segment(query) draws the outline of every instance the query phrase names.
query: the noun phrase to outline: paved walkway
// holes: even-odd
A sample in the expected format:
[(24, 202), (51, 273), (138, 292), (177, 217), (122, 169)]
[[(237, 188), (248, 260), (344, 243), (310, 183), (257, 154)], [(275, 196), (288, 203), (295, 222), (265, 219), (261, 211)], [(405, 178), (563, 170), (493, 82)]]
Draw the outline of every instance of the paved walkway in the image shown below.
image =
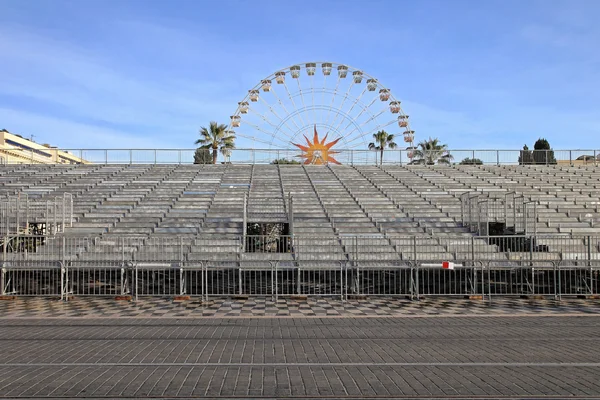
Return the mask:
[(393, 317), (435, 315), (475, 315), (540, 314), (549, 315), (580, 314), (600, 314), (600, 300), (566, 299), (559, 302), (552, 300), (529, 300), (514, 298), (498, 298), (491, 301), (438, 298), (431, 298), (419, 301), (412, 301), (403, 299), (375, 298), (342, 302), (337, 299), (323, 298), (319, 299), (297, 300), (280, 298), (277, 302), (263, 298), (252, 298), (244, 300), (213, 299), (203, 304), (199, 299), (177, 302), (168, 299), (154, 298), (141, 299), (137, 302), (118, 301), (100, 298), (79, 298), (66, 302), (41, 298), (20, 298), (16, 300), (0, 300), (0, 318), (43, 317), (96, 317), (125, 318), (138, 317), (142, 318), (155, 317), (262, 317), (266, 316), (291, 317), (367, 317), (380, 316)]
[(587, 317), (522, 316), (411, 318), (152, 318), (105, 318), (3, 319), (0, 328), (0, 397), (179, 398), (206, 397), (295, 398), (499, 398), (503, 397), (534, 398), (600, 398), (600, 317), (593, 314)]
[(261, 298), (242, 300), (216, 299), (205, 305), (195, 301), (174, 302), (166, 299), (142, 299), (136, 303), (94, 298), (79, 298), (69, 302), (31, 298), (0, 301), (0, 398), (270, 398), (572, 398), (600, 398), (600, 301), (571, 299), (558, 302), (550, 300), (497, 299), (489, 301), (438, 298), (415, 301), (399, 299), (373, 299), (342, 302), (334, 299), (280, 300), (276, 302)]

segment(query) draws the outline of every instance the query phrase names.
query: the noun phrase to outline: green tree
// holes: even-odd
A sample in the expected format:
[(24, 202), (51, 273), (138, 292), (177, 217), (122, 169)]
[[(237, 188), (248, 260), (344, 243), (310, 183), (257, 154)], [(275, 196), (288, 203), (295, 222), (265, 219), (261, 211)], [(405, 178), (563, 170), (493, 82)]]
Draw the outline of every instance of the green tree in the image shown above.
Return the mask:
[(427, 140), (421, 141), (418, 145), (417, 149), (414, 152), (413, 162), (417, 164), (433, 165), (436, 164), (450, 164), (454, 157), (448, 152), (447, 145), (441, 144), (438, 138), (434, 139), (430, 138)]
[(527, 145), (523, 145), (523, 150), (520, 151), (520, 155), (518, 159), (519, 166), (520, 165), (524, 165), (533, 164), (534, 162), (533, 154), (532, 153), (529, 149)]
[(555, 164), (557, 163), (550, 145), (548, 141), (544, 138), (540, 138), (534, 143), (533, 159), (536, 164), (542, 164), (544, 165)]
[(465, 165), (483, 165), (483, 161), (477, 158), (468, 158), (468, 157), (464, 159), (458, 164)]
[(235, 149), (235, 135), (231, 132), (226, 131), (226, 125), (211, 121), (209, 127), (210, 128), (202, 127), (199, 132), (201, 137), (194, 144), (200, 144), (200, 149), (207, 149), (212, 151), (212, 163), (216, 165), (218, 152), (226, 156), (230, 153), (231, 149)]
[(213, 162), (213, 157), (210, 150), (206, 148), (199, 148), (195, 150), (194, 159), (194, 164), (212, 164)]
[(397, 144), (394, 142), (395, 136), (394, 134), (388, 134), (385, 130), (381, 130), (374, 134), (373, 133), (374, 142), (370, 142), (368, 146), (369, 150), (380, 151), (380, 165), (382, 165), (383, 159), (384, 150), (387, 148), (393, 149), (397, 148)]
[(281, 159), (276, 159), (271, 162), (271, 164), (283, 164), (281, 165), (287, 164), (294, 165), (301, 164), (299, 161), (295, 160), (291, 160), (284, 158), (279, 158)]

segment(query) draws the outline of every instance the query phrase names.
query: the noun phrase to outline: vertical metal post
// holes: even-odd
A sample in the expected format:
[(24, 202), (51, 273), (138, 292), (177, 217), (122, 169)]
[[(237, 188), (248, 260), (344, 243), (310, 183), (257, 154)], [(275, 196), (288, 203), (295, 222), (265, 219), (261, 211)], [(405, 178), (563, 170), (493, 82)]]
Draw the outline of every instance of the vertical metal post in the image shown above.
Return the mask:
[(413, 260), (416, 264), (417, 258), (417, 237), (415, 236), (414, 235), (412, 239), (413, 241)]
[(516, 210), (516, 196), (513, 195), (513, 222), (515, 229), (515, 235), (517, 232), (517, 227)]
[(133, 162), (133, 158), (132, 149), (130, 149), (129, 152), (129, 164), (130, 166)]
[(5, 262), (6, 264), (7, 256), (7, 249), (9, 237), (7, 234), (4, 238), (3, 245), (3, 267)]
[(28, 234), (29, 234), (29, 208), (28, 195), (25, 195), (25, 209), (26, 207), (25, 214), (25, 233)]
[(359, 237), (355, 236), (353, 238), (353, 243), (354, 247), (353, 251), (354, 265), (357, 266), (358, 266), (358, 253), (359, 255), (358, 248), (358, 238)]
[(416, 299), (419, 300), (420, 300), (419, 284), (419, 268), (420, 270), (419, 264), (415, 262), (415, 269), (414, 267), (415, 275), (414, 274), (415, 287)]
[(61, 249), (62, 254), (61, 257), (61, 262), (66, 265), (66, 237), (63, 236), (61, 239), (62, 244)]
[(154, 149), (154, 165), (158, 164), (157, 163), (157, 149)]
[(534, 209), (533, 210), (533, 231), (534, 236), (537, 236), (537, 204), (535, 201), (533, 204)]
[(489, 262), (487, 266), (488, 274), (488, 298), (491, 303), (492, 296), (491, 285), (491, 270)]
[(464, 228), (465, 225), (465, 197), (463, 193), (461, 196), (461, 221)]
[(558, 271), (557, 264), (555, 263), (553, 263), (554, 268), (553, 269), (554, 276), (553, 277), (553, 289), (554, 299), (557, 300), (558, 298), (558, 294), (557, 281), (559, 272)]
[(587, 252), (588, 266), (590, 266), (590, 268), (592, 264), (591, 255), (591, 238), (588, 234), (587, 239)]
[(205, 302), (207, 299), (206, 295), (206, 291), (205, 284), (206, 286), (205, 271), (205, 262), (200, 261), (201, 272), (201, 297), (203, 302)]
[(473, 236), (472, 235), (470, 244), (471, 250), (471, 259), (474, 267), (475, 261), (475, 237)]
[(58, 232), (58, 228), (57, 211), (57, 203), (55, 202), (53, 202), (53, 214), (54, 226), (54, 230), (53, 234), (55, 234)]
[(243, 208), (243, 219), (242, 236), (242, 240), (243, 242), (241, 247), (244, 253), (247, 251), (246, 243), (247, 227), (247, 213), (248, 197), (248, 193), (244, 193)]
[(532, 266), (533, 264), (533, 252), (534, 248), (533, 247), (535, 238), (532, 236), (529, 237), (530, 241), (529, 251), (530, 255), (530, 262)]
[(65, 268), (63, 263), (60, 263), (60, 289), (60, 297), (61, 301), (66, 299), (67, 297), (65, 294)]
[(185, 293), (185, 278), (184, 269), (182, 265), (181, 264), (179, 269), (180, 277), (180, 295), (184, 295)]
[(344, 299), (344, 286), (345, 288), (344, 279), (344, 265), (343, 261), (340, 261), (340, 278), (341, 282), (340, 299), (343, 303)]
[(290, 192), (289, 195), (289, 199), (288, 214), (289, 232), (291, 237), (293, 238), (294, 234), (294, 222), (293, 201), (293, 197)]
[(0, 295), (2, 295), (2, 296), (6, 295), (6, 287), (5, 283), (6, 279), (6, 269), (3, 264), (1, 269), (0, 276)]
[(500, 164), (499, 150), (496, 150), (496, 165), (499, 166)]
[(572, 150), (569, 150), (569, 162), (570, 166), (573, 166), (572, 155)]
[(108, 164), (108, 150), (103, 151), (105, 152), (105, 165)]
[(121, 270), (121, 281), (120, 279), (121, 285), (120, 295), (125, 295), (125, 283), (126, 279), (125, 272), (125, 267), (126, 266), (122, 265)]
[(19, 234), (20, 213), (20, 193), (19, 195), (16, 199), (16, 210), (17, 208), (16, 217), (16, 233)]
[(399, 150), (399, 162), (401, 166), (403, 165), (402, 154), (402, 150)]
[(278, 266), (279, 262), (275, 261), (277, 262), (274, 262), (274, 278), (272, 278), (272, 281), (274, 281), (275, 301), (278, 302)]
[(181, 164), (182, 162), (182, 150), (178, 150), (178, 164)]
[(135, 289), (135, 300), (137, 303), (138, 299), (138, 266), (136, 262), (135, 265), (135, 275), (134, 277), (135, 281), (134, 285)]
[(301, 290), (300, 292), (301, 282), (301, 269), (302, 268), (298, 267), (297, 272), (297, 277), (296, 292), (299, 296), (301, 292)]
[(242, 286), (243, 280), (243, 275), (242, 277), (243, 272), (241, 266), (240, 267), (238, 270), (238, 287), (239, 285), (238, 291), (240, 295), (243, 295), (243, 284)]
[(558, 271), (557, 286), (556, 293), (557, 291), (557, 299), (560, 300), (561, 300), (562, 295), (562, 291), (560, 267), (560, 262), (559, 262), (556, 267)]
[(528, 235), (528, 203), (523, 202), (523, 216), (524, 230), (524, 234), (527, 235)]
[(354, 163), (353, 164), (354, 154), (354, 150), (350, 150), (350, 163), (352, 167)]

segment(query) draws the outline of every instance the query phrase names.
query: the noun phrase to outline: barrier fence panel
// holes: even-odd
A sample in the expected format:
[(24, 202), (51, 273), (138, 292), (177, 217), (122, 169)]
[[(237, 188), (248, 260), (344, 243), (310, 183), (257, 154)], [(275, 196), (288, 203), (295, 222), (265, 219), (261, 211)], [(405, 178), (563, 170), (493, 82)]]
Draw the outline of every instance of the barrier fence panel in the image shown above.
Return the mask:
[(72, 266), (65, 268), (65, 293), (69, 295), (80, 296), (113, 296), (130, 294), (131, 292), (129, 276), (131, 272), (129, 267), (107, 266), (103, 267), (99, 266)]
[(349, 270), (349, 277), (347, 282), (348, 288), (348, 294), (352, 294), (374, 296), (413, 296), (413, 272), (411, 267), (399, 267), (393, 268), (389, 267), (379, 268), (359, 268)]
[(331, 264), (326, 264), (321, 267), (316, 266), (309, 268), (302, 268), (298, 270), (298, 293), (302, 295), (315, 296), (337, 296), (344, 297), (346, 285), (345, 282), (346, 273), (343, 263), (339, 263), (337, 268), (332, 268)]
[(592, 295), (598, 292), (594, 287), (594, 281), (597, 280), (597, 275), (598, 271), (591, 268), (571, 267), (567, 266), (565, 267), (559, 267), (558, 271), (557, 281), (558, 297), (565, 296), (577, 296)]
[(414, 278), (418, 289), (417, 296), (455, 296), (478, 295), (483, 295), (483, 268), (471, 267), (458, 267), (452, 270), (439, 267), (424, 267), (420, 266), (414, 270), (415, 274)]
[(194, 264), (192, 265), (185, 265), (183, 273), (183, 283), (182, 281), (183, 292), (182, 294), (195, 297), (205, 297), (204, 282), (206, 275), (203, 264)]
[(59, 264), (53, 265), (47, 263), (28, 266), (4, 267), (1, 270), (1, 294), (13, 296), (54, 296), (62, 298), (64, 291), (63, 285), (64, 281), (63, 275), (65, 270)]
[(162, 297), (171, 296), (177, 296), (182, 294), (182, 281), (183, 269), (178, 266), (166, 264), (136, 264), (132, 270), (134, 277), (134, 292), (136, 296), (157, 296)]
[(298, 269), (294, 267), (276, 264), (275, 277), (275, 296), (287, 296), (294, 295), (298, 294), (299, 290)]
[[(233, 268), (227, 265), (220, 266), (216, 263), (207, 263), (204, 267), (204, 279), (200, 278), (200, 282), (204, 284), (203, 288), (203, 292), (206, 297), (211, 296), (232, 296), (241, 294), (240, 289), (242, 285), (241, 279), (243, 279), (240, 268), (238, 267)], [(198, 277), (195, 269), (192, 276), (194, 278), (193, 282), (198, 282)]]
[[(199, 241), (191, 238), (79, 237), (22, 235), (2, 237), (2, 293), (18, 295), (55, 295), (108, 296), (128, 294), (139, 296), (233, 296), (237, 295), (270, 296), (308, 295), (312, 296), (381, 295), (407, 295), (448, 296), (471, 295), (508, 296), (526, 295), (559, 296), (580, 296), (598, 294), (600, 254), (599, 238), (595, 236), (553, 235), (474, 236), (404, 237), (365, 236), (318, 238), (286, 236), (280, 239), (268, 240), (263, 237), (249, 239), (259, 250), (240, 253), (240, 238)], [(454, 263), (454, 270), (442, 269), (443, 261)]]
[(533, 287), (532, 282), (533, 280), (531, 268), (521, 267), (497, 267), (489, 267), (484, 275), (484, 286), (486, 289), (486, 294), (491, 297), (496, 296), (516, 296), (533, 294)]

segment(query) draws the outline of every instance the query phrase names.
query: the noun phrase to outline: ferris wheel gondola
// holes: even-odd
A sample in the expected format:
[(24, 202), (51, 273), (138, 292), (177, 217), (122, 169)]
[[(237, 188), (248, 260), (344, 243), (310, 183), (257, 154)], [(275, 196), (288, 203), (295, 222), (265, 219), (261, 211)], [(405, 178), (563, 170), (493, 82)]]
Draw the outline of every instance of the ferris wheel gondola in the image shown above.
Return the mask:
[[(382, 130), (395, 135), (398, 141), (404, 141), (407, 148), (414, 148), (414, 131), (410, 128), (408, 116), (403, 111), (399, 100), (394, 97), (390, 89), (381, 84), (379, 80), (361, 70), (346, 65), (329, 62), (308, 62), (295, 65), (279, 70), (259, 81), (238, 104), (237, 108), (231, 117), (227, 130), (235, 132), (238, 148), (253, 148), (257, 143), (267, 149), (288, 149), (315, 146), (317, 142), (323, 145), (334, 142), (338, 152), (346, 150), (366, 150), (375, 133)], [(310, 159), (318, 160), (320, 156)]]

